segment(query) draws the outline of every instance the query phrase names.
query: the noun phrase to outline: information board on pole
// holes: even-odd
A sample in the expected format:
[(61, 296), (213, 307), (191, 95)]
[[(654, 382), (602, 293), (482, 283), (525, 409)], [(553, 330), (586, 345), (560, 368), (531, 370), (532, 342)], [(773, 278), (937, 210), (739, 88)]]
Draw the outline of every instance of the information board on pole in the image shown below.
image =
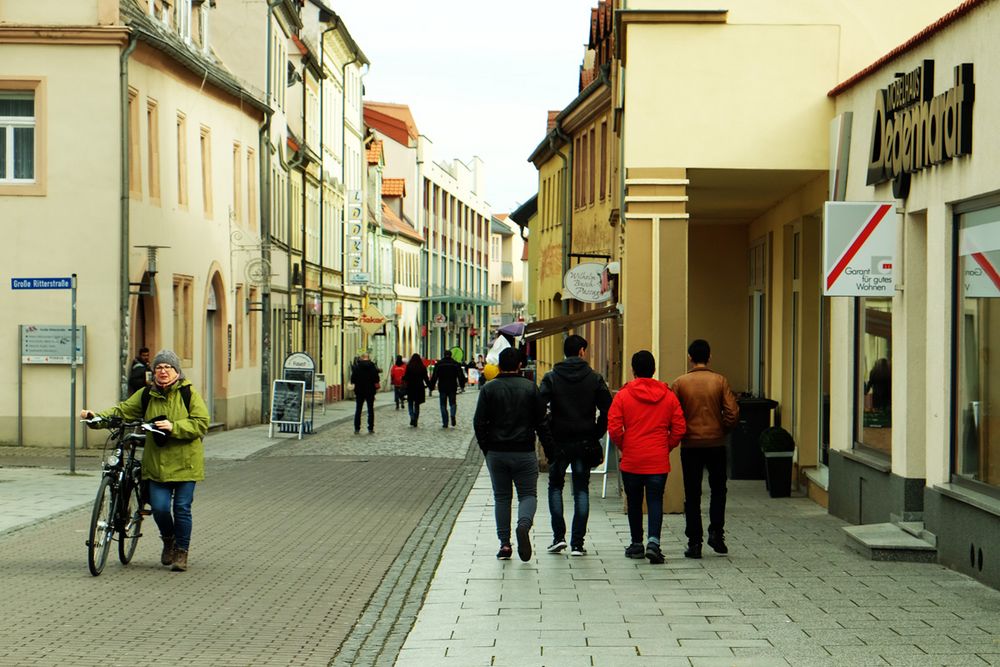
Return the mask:
[(859, 296), (868, 297), (891, 296), (896, 288), (893, 269), (897, 242), (898, 216), (895, 211), (895, 204), (890, 202), (826, 202), (824, 209), (823, 240), (824, 271), (823, 278), (823, 292), (825, 296)]
[[(72, 327), (65, 325), (33, 325), (26, 324), (20, 325), (21, 339), (21, 361), (25, 364), (42, 364), (65, 365), (71, 364)], [(86, 333), (86, 326), (76, 326), (76, 364), (82, 364), (84, 360)]]
[(304, 405), (305, 383), (297, 380), (274, 380), (272, 387), (269, 434), (269, 438), (273, 437), (273, 424), (286, 424), (298, 426), (298, 439), (302, 439), (302, 432), (304, 412)]

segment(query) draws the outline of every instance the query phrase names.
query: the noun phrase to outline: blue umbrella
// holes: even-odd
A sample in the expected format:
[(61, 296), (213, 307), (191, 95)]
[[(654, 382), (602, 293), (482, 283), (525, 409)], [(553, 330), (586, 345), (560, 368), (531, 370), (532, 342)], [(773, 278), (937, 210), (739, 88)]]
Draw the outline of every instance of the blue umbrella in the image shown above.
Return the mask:
[(510, 335), (510, 336), (519, 337), (524, 334), (525, 322), (513, 322), (498, 328), (498, 332)]

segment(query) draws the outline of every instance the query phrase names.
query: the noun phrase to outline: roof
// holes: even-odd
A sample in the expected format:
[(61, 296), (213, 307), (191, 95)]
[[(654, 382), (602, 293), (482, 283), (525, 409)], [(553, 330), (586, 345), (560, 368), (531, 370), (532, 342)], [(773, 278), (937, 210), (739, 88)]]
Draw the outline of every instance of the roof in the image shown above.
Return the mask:
[(340, 32), (349, 49), (361, 64), (369, 65), (370, 62), (350, 34), (343, 22), (342, 18), (333, 10), (319, 0), (310, 0), (310, 2), (320, 10), (320, 14), (319, 21), (327, 23), (332, 23), (334, 28)]
[[(508, 216), (505, 214), (501, 214), (499, 215), (494, 215), (491, 219), (491, 233), (496, 233), (505, 236), (512, 236), (513, 232), (502, 220)], [(501, 219), (500, 215), (504, 216)]]
[(387, 204), (382, 202), (382, 219), (383, 227), (389, 232), (401, 235), (422, 243), (424, 240), (421, 234), (405, 221), (399, 218)]
[(846, 91), (864, 79), (878, 71), (890, 62), (912, 50), (967, 14), (980, 5), (984, 5), (989, 0), (967, 0), (933, 23), (874, 62), (835, 87), (828, 92), (828, 97), (834, 97)]
[(535, 194), (510, 214), (510, 219), (522, 227), (527, 226), (529, 219), (537, 213), (537, 194)]
[(384, 178), (382, 184), (382, 197), (405, 197), (405, 178)]
[(383, 152), (383, 142), (380, 140), (373, 140), (368, 148), (366, 152), (367, 162), (370, 165), (378, 165), (381, 159)]
[(364, 101), (364, 120), (371, 127), (381, 132), (398, 143), (409, 147), (411, 140), (415, 141), (419, 135), (412, 113), (407, 105), (400, 104)]
[(528, 246), (530, 241), (527, 238), (522, 245), (522, 252), (521, 261), (529, 261), (529, 248)]

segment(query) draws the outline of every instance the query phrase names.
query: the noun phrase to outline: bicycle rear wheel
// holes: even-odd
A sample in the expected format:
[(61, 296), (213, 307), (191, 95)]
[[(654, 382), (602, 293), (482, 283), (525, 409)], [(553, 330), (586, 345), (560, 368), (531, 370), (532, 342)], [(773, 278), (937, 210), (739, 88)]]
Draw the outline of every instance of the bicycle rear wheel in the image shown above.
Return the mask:
[(128, 492), (123, 498), (124, 506), (121, 513), (124, 523), (119, 535), (118, 552), (120, 562), (126, 565), (130, 562), (135, 552), (141, 532), (141, 525), (143, 518), (141, 511), (140, 488), (136, 483), (131, 483)]
[(111, 486), (111, 481), (109, 477), (103, 476), (95, 500), (90, 525), (88, 543), (88, 567), (93, 576), (99, 576), (105, 567), (113, 536), (114, 524), (115, 491)]

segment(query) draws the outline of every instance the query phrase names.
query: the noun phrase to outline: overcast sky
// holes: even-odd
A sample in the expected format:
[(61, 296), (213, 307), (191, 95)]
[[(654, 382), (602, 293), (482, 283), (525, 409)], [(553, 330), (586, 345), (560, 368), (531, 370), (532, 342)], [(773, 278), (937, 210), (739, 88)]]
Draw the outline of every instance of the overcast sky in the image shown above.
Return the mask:
[(372, 65), (364, 81), (367, 100), (408, 104), (420, 132), (434, 142), (434, 160), (458, 159), (468, 162), (476, 154), (485, 162), (485, 195), (495, 213), (509, 212), (537, 192), (537, 170), (526, 160), (545, 135), (546, 111), (564, 108), (577, 94), (578, 73), (589, 31), (590, 9), (598, 0), (544, 0), (505, 2), (498, 0), (326, 0), (339, 15)]

